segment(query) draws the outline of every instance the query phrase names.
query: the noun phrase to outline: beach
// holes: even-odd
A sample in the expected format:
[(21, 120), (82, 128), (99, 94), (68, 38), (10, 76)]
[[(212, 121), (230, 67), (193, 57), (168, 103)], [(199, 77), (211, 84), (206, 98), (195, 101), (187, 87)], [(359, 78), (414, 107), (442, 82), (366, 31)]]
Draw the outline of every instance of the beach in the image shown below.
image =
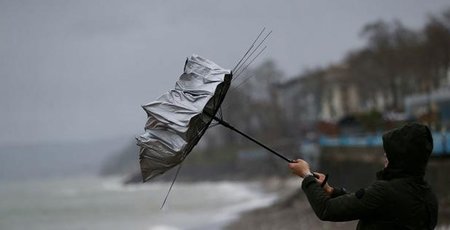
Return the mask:
[(103, 230), (125, 229), (148, 230), (207, 229), (223, 229), (225, 225), (237, 219), (241, 212), (270, 205), (278, 198), (278, 194), (265, 191), (259, 182), (218, 182), (176, 183), (164, 208), (159, 209), (170, 185), (169, 181), (143, 184), (122, 185), (122, 178), (112, 178), (82, 177), (80, 178), (69, 178), (49, 179), (38, 181), (16, 181), (4, 182), (0, 184), (0, 196), (2, 200), (0, 204), (0, 229), (17, 230), (29, 229), (40, 230), (75, 230), (90, 229)]
[[(165, 208), (160, 208), (171, 182), (157, 182), (142, 184), (134, 184), (124, 185), (119, 177), (104, 178), (94, 177), (71, 178), (48, 179), (37, 181), (17, 181), (1, 182), (0, 187), (0, 196), (3, 200), (0, 204), (0, 229), (17, 230), (22, 229), (49, 230), (82, 230), (86, 229), (107, 230), (124, 229), (147, 230), (211, 230), (276, 229), (355, 229), (357, 221), (341, 223), (325, 222), (319, 220), (313, 212), (300, 188), (301, 180), (297, 178), (283, 180), (272, 178), (248, 182), (244, 181), (196, 182), (193, 183), (181, 182), (175, 183)], [(441, 225), (436, 229), (443, 230), (450, 229), (446, 215), (441, 215), (440, 219)]]
[[(225, 229), (231, 230), (259, 229), (264, 230), (284, 230), (297, 229), (320, 230), (324, 229), (343, 230), (355, 230), (358, 221), (338, 222), (321, 221), (315, 214), (301, 188), (301, 179), (292, 180), (292, 179), (282, 180), (276, 183), (278, 188), (279, 199), (269, 206), (267, 206), (244, 212), (240, 215), (240, 218), (227, 225)], [(450, 230), (450, 199), (441, 197), (439, 206), (438, 223), (436, 230)], [(263, 186), (270, 189), (270, 187)]]

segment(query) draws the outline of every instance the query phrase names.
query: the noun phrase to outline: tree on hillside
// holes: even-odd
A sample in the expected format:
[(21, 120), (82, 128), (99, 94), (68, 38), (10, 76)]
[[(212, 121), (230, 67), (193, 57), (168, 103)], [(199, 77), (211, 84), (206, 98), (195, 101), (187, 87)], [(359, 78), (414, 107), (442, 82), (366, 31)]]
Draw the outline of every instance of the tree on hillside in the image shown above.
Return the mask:
[[(364, 73), (372, 72), (372, 74), (366, 75), (380, 82), (377, 85), (386, 97), (388, 104), (388, 109), (401, 110), (403, 105), (403, 99), (406, 94), (410, 93), (411, 89), (408, 84), (414, 80), (414, 75), (410, 68), (414, 59), (415, 50), (418, 45), (418, 41), (416, 33), (403, 26), (400, 22), (396, 21), (391, 24), (381, 21), (365, 25), (361, 35), (368, 38), (368, 46), (365, 51), (359, 52), (360, 56), (366, 55), (363, 63), (365, 64), (363, 68), (368, 68)], [(360, 68), (363, 66), (349, 66), (352, 68)], [(353, 63), (360, 61), (353, 58)]]
[[(283, 78), (283, 74), (273, 61), (267, 61), (253, 69), (249, 70), (244, 74), (235, 79), (227, 95), (223, 106), (224, 110), (223, 112), (227, 121), (228, 121), (243, 131), (267, 140), (273, 140), (273, 136), (282, 135), (282, 131), (279, 130), (279, 124), (283, 119), (279, 116), (280, 110), (277, 104), (273, 87), (274, 83), (279, 81)], [(223, 134), (228, 140), (234, 142), (242, 140), (237, 134), (228, 132)]]
[(424, 36), (423, 51), (423, 58), (424, 66), (428, 75), (430, 89), (434, 89), (444, 83), (449, 83), (447, 77), (449, 71), (450, 61), (450, 8), (439, 17), (431, 16), (423, 31)]

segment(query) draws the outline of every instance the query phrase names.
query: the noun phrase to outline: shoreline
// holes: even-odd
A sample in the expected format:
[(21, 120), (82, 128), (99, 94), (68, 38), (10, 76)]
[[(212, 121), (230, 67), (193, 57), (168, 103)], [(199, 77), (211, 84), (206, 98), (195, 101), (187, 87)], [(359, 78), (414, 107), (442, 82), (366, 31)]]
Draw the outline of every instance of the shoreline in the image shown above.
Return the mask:
[[(333, 229), (341, 230), (348, 229), (355, 229), (358, 221), (344, 222), (327, 222), (319, 220), (310, 206), (301, 188), (301, 180), (297, 177), (287, 177), (272, 176), (266, 177), (238, 179), (222, 178), (218, 180), (213, 180), (208, 182), (219, 182), (223, 181), (243, 183), (257, 183), (264, 194), (276, 194), (277, 198), (271, 204), (258, 208), (253, 208), (236, 212), (237, 217), (232, 218), (228, 221), (216, 225), (214, 229), (228, 229), (232, 230), (251, 229)], [(450, 197), (442, 197), (439, 201), (439, 210), (438, 225), (435, 229), (446, 230), (450, 230)], [(181, 180), (180, 183), (189, 183), (206, 182), (202, 180)], [(167, 182), (169, 180), (158, 180)]]
[(262, 188), (269, 193), (277, 193), (279, 198), (270, 205), (260, 208), (250, 210), (239, 213), (239, 217), (233, 221), (224, 226), (225, 230), (263, 229), (313, 229), (355, 229), (357, 222), (355, 221), (342, 223), (324, 222), (318, 219), (311, 208), (301, 188), (301, 184), (302, 180), (293, 176), (292, 178), (270, 178), (260, 181)]
[[(240, 213), (238, 218), (223, 227), (227, 230), (262, 229), (275, 229), (279, 230), (286, 229), (308, 229), (312, 230), (329, 229), (344, 230), (356, 229), (358, 221), (338, 222), (321, 221), (314, 213), (305, 195), (301, 189), (301, 180), (297, 179), (279, 179), (270, 179), (267, 181), (261, 181), (263, 188), (270, 192), (277, 192), (279, 196), (277, 200), (270, 205), (265, 207), (254, 209)], [(436, 229), (441, 230), (450, 230), (450, 197), (439, 200), (438, 224)]]

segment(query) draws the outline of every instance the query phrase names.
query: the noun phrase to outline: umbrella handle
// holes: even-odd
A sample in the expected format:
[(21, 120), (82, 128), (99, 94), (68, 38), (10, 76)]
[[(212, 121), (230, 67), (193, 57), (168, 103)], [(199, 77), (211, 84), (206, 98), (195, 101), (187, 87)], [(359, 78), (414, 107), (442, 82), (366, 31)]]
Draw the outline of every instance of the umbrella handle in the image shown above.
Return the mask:
[[(232, 126), (230, 124), (223, 120), (206, 112), (203, 112), (207, 115), (211, 117), (212, 117), (212, 119), (216, 121), (220, 124), (238, 133), (257, 144), (284, 160), (288, 162), (289, 163), (294, 163), (297, 161), (291, 160), (277, 152), (270, 148), (253, 138), (239, 130)], [(328, 174), (327, 173), (324, 181), (321, 186), (323, 187), (323, 185), (327, 182), (328, 178)], [(313, 176), (318, 179), (320, 177), (315, 173), (313, 173)]]
[(207, 115), (211, 117), (212, 117), (212, 119), (216, 121), (220, 124), (240, 134), (246, 138), (252, 141), (270, 152), (281, 158), (289, 163), (293, 163), (296, 161), (291, 160), (277, 152), (270, 148), (253, 138), (239, 130), (232, 126), (230, 124), (223, 120), (206, 112), (203, 112)]

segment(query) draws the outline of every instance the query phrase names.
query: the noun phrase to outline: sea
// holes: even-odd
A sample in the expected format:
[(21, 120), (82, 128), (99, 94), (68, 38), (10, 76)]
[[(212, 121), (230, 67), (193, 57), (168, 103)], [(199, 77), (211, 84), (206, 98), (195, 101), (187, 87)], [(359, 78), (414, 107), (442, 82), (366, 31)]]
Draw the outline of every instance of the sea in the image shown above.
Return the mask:
[(120, 230), (124, 229), (143, 230), (176, 230), (180, 229), (205, 230), (223, 229), (227, 224), (238, 218), (242, 212), (272, 204), (279, 196), (274, 193), (266, 192), (258, 182), (210, 182), (188, 183), (176, 182), (164, 207), (160, 208), (171, 183), (162, 182), (141, 184), (123, 185), (122, 178), (77, 177), (53, 179), (20, 181), (8, 181), (0, 183), (0, 230), (24, 230), (28, 229), (39, 230)]

